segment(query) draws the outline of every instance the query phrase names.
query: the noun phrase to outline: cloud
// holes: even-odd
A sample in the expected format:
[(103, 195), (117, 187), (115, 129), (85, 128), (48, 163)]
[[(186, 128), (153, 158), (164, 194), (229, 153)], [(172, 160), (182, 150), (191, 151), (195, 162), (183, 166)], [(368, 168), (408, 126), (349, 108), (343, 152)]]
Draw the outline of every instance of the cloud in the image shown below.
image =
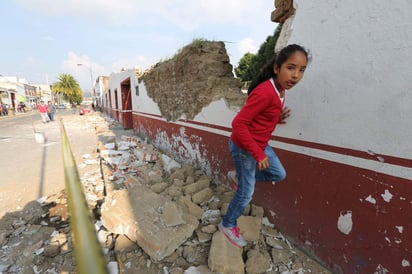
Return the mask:
[(136, 10), (136, 3), (132, 0), (119, 0), (115, 1), (107, 0), (90, 0), (86, 1), (80, 0), (61, 0), (57, 1), (49, 0), (17, 0), (16, 2), (22, 7), (29, 11), (48, 16), (59, 17), (64, 16), (89, 18), (93, 17), (95, 19), (101, 18), (102, 19), (112, 19), (119, 18), (122, 16), (130, 16)]
[(219, 24), (227, 22), (235, 23), (234, 22), (242, 23), (248, 12), (252, 7), (253, 3), (245, 0), (228, 0), (224, 1), (218, 0), (213, 0), (205, 1), (207, 0), (193, 1), (179, 0), (177, 1), (166, 1), (161, 5), (155, 4), (148, 6), (150, 13), (158, 15), (158, 20), (165, 20), (182, 29), (188, 31), (192, 31), (202, 25)]
[(244, 54), (248, 52), (256, 54), (258, 50), (258, 47), (255, 42), (252, 38), (246, 38), (242, 40), (241, 40), (239, 44), (238, 49), (240, 52)]
[(77, 72), (79, 68), (78, 64), (83, 64), (90, 67), (91, 63), (90, 62), (90, 58), (86, 55), (80, 56), (73, 52), (68, 52), (67, 57), (67, 59), (63, 61), (63, 64), (62, 69), (66, 71), (66, 70), (72, 72)]
[[(79, 83), (81, 87), (85, 90), (89, 90), (91, 86), (91, 75), (94, 81), (98, 76), (109, 75), (113, 72), (115, 73), (120, 72), (122, 68), (130, 69), (137, 68), (146, 69), (155, 62), (149, 58), (145, 56), (140, 55), (132, 56), (122, 59), (118, 59), (110, 65), (110, 71), (105, 70), (104, 66), (97, 63), (91, 62), (90, 57), (86, 55), (79, 55), (73, 51), (67, 52), (67, 58), (63, 62), (61, 70), (65, 72), (64, 73), (72, 75)], [(80, 66), (77, 64), (83, 64)]]
[(175, 26), (185, 31), (192, 31), (200, 26), (212, 24), (219, 24), (227, 22), (233, 23), (246, 24), (248, 19), (253, 15), (261, 12), (259, 2), (247, 0), (206, 0), (192, 1), (182, 0), (166, 1), (154, 0), (150, 1), (136, 0), (119, 0), (115, 1), (109, 0), (41, 0), (15, 0), (19, 5), (29, 11), (43, 15), (53, 17), (70, 17), (81, 18), (111, 25), (119, 25), (119, 24), (140, 26), (144, 25), (168, 22), (171, 26)]
[(85, 55), (80, 55), (80, 56), (73, 52), (68, 52), (67, 59), (63, 61), (62, 68), (63, 73), (71, 74), (77, 80), (82, 87), (91, 87), (92, 83), (91, 82), (95, 80), (98, 75), (103, 75), (105, 71), (104, 72), (104, 67), (96, 63), (91, 62), (89, 56)]
[(139, 55), (135, 56), (131, 56), (130, 58), (119, 60), (116, 61), (111, 64), (111, 72), (119, 72), (124, 68), (129, 69), (140, 68), (143, 70), (149, 67), (149, 66), (154, 63), (146, 57), (144, 56)]

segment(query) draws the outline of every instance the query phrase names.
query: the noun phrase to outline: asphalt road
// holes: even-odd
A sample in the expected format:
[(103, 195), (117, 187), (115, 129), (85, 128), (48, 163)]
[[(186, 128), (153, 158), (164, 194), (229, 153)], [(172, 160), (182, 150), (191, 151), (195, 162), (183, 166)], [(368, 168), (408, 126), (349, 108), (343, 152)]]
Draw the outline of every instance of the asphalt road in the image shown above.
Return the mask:
[[(58, 110), (55, 117), (55, 121), (43, 124), (39, 114), (35, 111), (4, 118), (0, 116), (0, 218), (6, 213), (20, 210), (29, 202), (44, 196), (54, 194), (62, 190), (65, 185), (60, 142), (61, 136), (59, 124), (63, 123), (67, 133), (72, 151), (77, 164), (81, 163), (84, 154), (93, 152), (97, 145), (97, 137), (93, 126), (87, 118), (73, 113), (71, 109)], [(46, 140), (43, 144), (36, 142), (35, 133), (44, 133)]]

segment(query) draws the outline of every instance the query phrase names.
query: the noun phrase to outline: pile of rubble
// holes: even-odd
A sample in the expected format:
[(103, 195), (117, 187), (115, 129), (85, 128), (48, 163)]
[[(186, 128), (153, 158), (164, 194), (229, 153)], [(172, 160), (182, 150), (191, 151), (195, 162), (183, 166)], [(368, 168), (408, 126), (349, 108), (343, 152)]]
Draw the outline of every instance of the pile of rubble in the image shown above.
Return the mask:
[[(223, 186), (214, 185), (212, 179), (188, 164), (181, 165), (143, 141), (131, 135), (107, 135), (108, 131), (116, 131), (118, 124), (108, 118), (98, 117), (102, 120), (96, 128), (96, 133), (101, 137), (97, 151), (83, 155), (83, 162), (78, 165), (88, 204), (110, 273), (160, 273), (169, 274), (244, 273), (331, 273), (297, 249), (267, 220), (261, 207), (250, 205), (238, 222), (242, 234), (249, 244), (243, 249), (234, 247), (216, 227), (224, 214), (233, 195), (233, 191)], [(66, 193), (63, 191), (52, 196), (42, 198), (29, 204), (20, 212), (8, 213), (3, 219), (0, 229), (0, 273), (76, 273), (67, 206)]]

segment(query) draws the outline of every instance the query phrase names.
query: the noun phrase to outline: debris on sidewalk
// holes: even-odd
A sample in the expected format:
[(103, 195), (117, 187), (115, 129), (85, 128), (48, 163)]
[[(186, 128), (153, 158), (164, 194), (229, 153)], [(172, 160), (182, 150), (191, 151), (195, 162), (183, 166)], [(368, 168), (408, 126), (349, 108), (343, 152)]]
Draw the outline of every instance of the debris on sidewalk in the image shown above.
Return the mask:
[[(218, 231), (217, 226), (225, 212), (233, 193), (231, 189), (213, 183), (212, 178), (207, 176), (201, 171), (188, 164), (181, 164), (156, 150), (153, 146), (135, 136), (121, 130), (119, 125), (110, 118), (92, 115), (84, 117), (92, 120), (100, 141), (95, 152), (85, 152), (82, 163), (77, 163), (89, 208), (96, 227), (97, 237), (100, 243), (111, 273), (158, 273), (183, 274), (200, 273), (331, 273), (318, 263), (294, 247), (265, 216), (262, 208), (251, 204), (239, 221), (239, 227), (248, 244), (243, 250), (235, 247)], [(76, 273), (69, 223), (69, 214), (67, 208), (66, 193), (63, 189), (60, 193), (31, 202), (21, 211), (6, 214), (0, 223), (0, 273)]]

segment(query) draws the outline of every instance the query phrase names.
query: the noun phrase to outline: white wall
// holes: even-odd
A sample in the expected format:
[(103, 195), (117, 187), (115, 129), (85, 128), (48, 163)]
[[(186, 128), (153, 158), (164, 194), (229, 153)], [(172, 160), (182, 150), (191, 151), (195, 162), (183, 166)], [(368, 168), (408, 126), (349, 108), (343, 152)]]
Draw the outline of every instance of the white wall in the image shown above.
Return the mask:
[[(130, 77), (131, 92), (132, 98), (132, 103), (133, 109), (137, 109), (134, 107), (135, 101), (135, 87), (137, 83), (135, 75), (135, 70), (133, 69), (127, 69), (125, 70), (117, 73), (113, 73), (110, 75), (109, 82), (109, 87), (111, 94), (111, 98), (112, 104), (110, 107), (114, 109), (115, 109), (116, 106), (115, 101), (116, 99), (118, 103), (118, 108), (120, 109), (122, 108), (121, 93), (121, 82)], [(114, 97), (116, 88), (117, 90), (117, 98)], [(108, 103), (110, 103), (109, 100)]]
[(392, 1), (380, 0), (370, 1), (348, 0), (343, 1), (313, 0), (311, 1), (295, 1), (297, 11), (292, 23), (291, 37), (288, 43), (298, 43), (310, 49), (313, 59), (301, 83), (287, 93), (286, 103), (293, 111), (287, 127), (278, 127), (276, 134), (305, 140), (361, 150), (371, 150), (377, 153), (407, 158), (411, 158), (412, 146), (410, 140), (412, 133), (412, 68), (412, 56), (410, 52), (412, 48), (412, 0), (396, 0)]
[[(410, 67), (412, 57), (409, 53), (412, 43), (412, 3), (404, 0), (395, 0), (390, 2), (382, 0), (368, 1), (345, 0), (347, 1), (315, 0), (311, 1), (296, 1), (297, 12), (291, 23), (290, 38), (284, 44), (299, 43), (311, 50), (312, 60), (301, 82), (286, 94), (286, 105), (292, 109), (292, 115), (285, 126), (281, 125), (276, 128), (275, 135), (339, 147), (409, 159), (412, 151), (412, 113), (411, 109), (412, 101), (412, 71)], [(375, 161), (360, 159), (311, 150), (304, 147), (292, 147), (291, 145), (271, 142), (271, 145), (296, 152), (356, 166), (370, 169), (405, 178), (412, 174), (412, 169), (404, 167), (400, 169)], [(193, 120), (228, 127), (238, 110), (230, 108), (222, 99), (204, 108)], [(140, 93), (139, 97), (133, 96), (133, 108), (136, 111), (161, 115), (156, 103), (148, 98), (143, 81), (139, 86)], [(110, 78), (111, 92), (115, 91)]]
[(161, 115), (160, 109), (156, 103), (147, 95), (147, 91), (143, 81), (139, 84), (139, 95), (137, 96), (133, 96), (133, 103), (132, 101), (133, 106), (133, 110), (135, 110), (139, 112), (150, 113), (156, 115)]

